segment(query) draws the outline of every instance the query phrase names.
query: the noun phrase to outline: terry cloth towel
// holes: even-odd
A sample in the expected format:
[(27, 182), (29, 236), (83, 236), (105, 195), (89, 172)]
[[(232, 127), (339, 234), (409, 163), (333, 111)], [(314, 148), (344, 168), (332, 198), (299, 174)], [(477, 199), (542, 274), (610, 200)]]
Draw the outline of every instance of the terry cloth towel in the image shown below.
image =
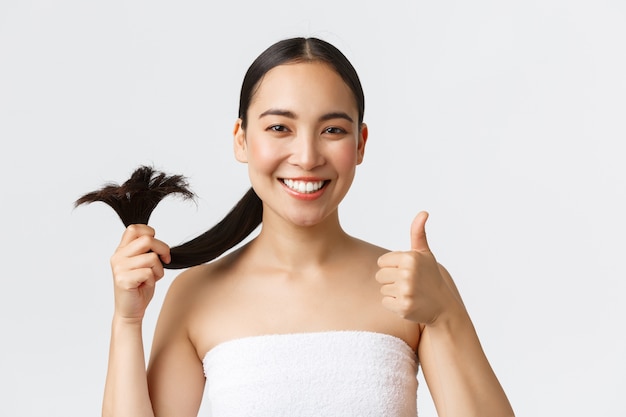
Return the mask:
[(417, 355), (403, 340), (391, 335), (365, 331), (329, 331), (327, 332), (280, 334), (246, 337), (221, 343), (207, 353), (203, 361), (205, 375), (207, 379), (207, 396), (212, 417), (277, 417), (281, 416), (298, 417), (413, 417), (417, 416)]

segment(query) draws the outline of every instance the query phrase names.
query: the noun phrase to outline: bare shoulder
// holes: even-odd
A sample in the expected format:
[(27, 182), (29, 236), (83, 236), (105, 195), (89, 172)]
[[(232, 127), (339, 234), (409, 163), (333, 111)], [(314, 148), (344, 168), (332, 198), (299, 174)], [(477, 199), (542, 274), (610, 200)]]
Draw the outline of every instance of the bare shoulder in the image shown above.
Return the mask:
[(224, 282), (233, 263), (237, 253), (233, 253), (212, 262), (187, 269), (178, 275), (171, 283), (164, 304), (164, 308), (167, 307), (184, 312), (192, 312), (198, 301), (206, 299), (206, 294), (213, 292)]
[(240, 284), (242, 263), (241, 259), (246, 247), (242, 247), (209, 263), (189, 268), (178, 275), (170, 285), (161, 310), (159, 321), (165, 324), (170, 323), (171, 327), (184, 330), (184, 337), (191, 342), (198, 358), (203, 357), (210, 347), (215, 344), (214, 340), (219, 340), (223, 331), (222, 324), (224, 317), (228, 317), (227, 311), (236, 311), (237, 299), (236, 290)]
[(375, 261), (381, 256), (386, 253), (390, 251), (390, 250), (360, 239), (353, 237), (352, 236), (352, 240), (354, 244), (354, 248), (356, 249), (356, 254), (360, 254), (362, 256), (367, 257)]
[(186, 297), (195, 293), (210, 284), (210, 280), (206, 278), (213, 275), (213, 271), (220, 269), (214, 264), (202, 264), (204, 265), (195, 266), (185, 270), (174, 278), (168, 290), (168, 296), (174, 297), (179, 296)]

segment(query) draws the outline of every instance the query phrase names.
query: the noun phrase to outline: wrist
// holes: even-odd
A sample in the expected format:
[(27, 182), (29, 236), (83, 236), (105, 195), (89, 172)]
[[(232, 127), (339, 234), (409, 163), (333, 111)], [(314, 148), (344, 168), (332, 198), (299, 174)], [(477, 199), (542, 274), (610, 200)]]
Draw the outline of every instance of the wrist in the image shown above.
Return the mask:
[(143, 321), (143, 317), (128, 317), (118, 314), (119, 313), (114, 313), (112, 321), (113, 326), (118, 327), (136, 327), (141, 328)]
[(455, 300), (456, 301), (450, 303), (432, 322), (426, 325), (429, 328), (451, 331), (469, 325), (471, 326), (471, 320), (463, 304)]

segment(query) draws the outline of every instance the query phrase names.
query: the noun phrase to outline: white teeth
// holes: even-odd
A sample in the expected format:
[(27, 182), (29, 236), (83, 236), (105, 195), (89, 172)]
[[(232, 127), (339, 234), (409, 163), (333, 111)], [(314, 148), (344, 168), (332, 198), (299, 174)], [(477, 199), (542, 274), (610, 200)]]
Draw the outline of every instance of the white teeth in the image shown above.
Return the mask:
[(283, 179), (284, 184), (291, 189), (296, 191), (300, 193), (310, 193), (320, 190), (324, 184), (324, 181), (315, 181), (311, 182), (287, 179)]

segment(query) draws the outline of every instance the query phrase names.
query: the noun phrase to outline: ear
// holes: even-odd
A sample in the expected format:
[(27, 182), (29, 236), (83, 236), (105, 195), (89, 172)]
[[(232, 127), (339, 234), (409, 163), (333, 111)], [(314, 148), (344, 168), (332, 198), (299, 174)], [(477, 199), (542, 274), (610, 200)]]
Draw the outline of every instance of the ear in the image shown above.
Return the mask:
[(247, 146), (245, 132), (242, 125), (242, 120), (240, 117), (236, 122), (233, 130), (234, 144), (234, 149), (235, 157), (239, 162), (246, 163), (248, 162), (247, 157)]
[(361, 164), (363, 160), (365, 150), (365, 146), (368, 138), (368, 128), (366, 124), (362, 123), (359, 134), (358, 142), (357, 147), (357, 165)]

